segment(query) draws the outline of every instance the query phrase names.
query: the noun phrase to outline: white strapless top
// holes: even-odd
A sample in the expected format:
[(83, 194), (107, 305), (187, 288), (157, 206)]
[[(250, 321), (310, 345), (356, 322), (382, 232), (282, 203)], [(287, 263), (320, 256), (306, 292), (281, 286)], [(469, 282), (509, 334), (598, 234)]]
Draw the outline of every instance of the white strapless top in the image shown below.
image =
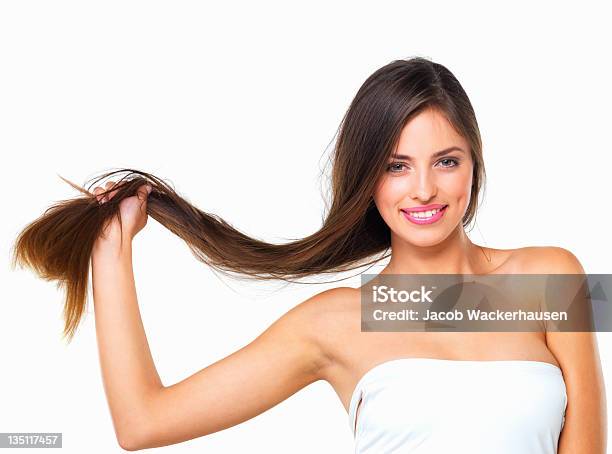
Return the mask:
[[(354, 435), (355, 453), (364, 454), (406, 453), (425, 454), (556, 454), (560, 434), (564, 424), (567, 404), (567, 392), (561, 369), (553, 364), (539, 361), (513, 360), (472, 361), (425, 358), (400, 358), (378, 364), (364, 374), (357, 384), (351, 397), (348, 415), (351, 429)], [(362, 399), (356, 422), (356, 409)]]

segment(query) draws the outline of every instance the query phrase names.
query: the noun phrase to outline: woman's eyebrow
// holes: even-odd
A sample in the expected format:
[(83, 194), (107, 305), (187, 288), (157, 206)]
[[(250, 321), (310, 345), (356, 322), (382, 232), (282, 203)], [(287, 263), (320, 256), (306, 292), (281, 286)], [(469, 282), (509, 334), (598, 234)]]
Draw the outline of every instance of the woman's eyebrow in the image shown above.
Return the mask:
[[(432, 155), (433, 158), (435, 158), (445, 154), (451, 151), (458, 151), (464, 153), (466, 152), (461, 148), (457, 146), (452, 146), (437, 152)], [(414, 160), (411, 156), (399, 154), (395, 154), (390, 157), (397, 159), (402, 159), (410, 161)]]

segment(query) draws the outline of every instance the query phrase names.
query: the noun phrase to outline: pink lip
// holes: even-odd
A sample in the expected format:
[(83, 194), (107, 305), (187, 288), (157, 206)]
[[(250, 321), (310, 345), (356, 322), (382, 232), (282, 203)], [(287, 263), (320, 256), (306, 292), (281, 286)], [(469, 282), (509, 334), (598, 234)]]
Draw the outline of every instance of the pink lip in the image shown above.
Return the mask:
[[(434, 205), (433, 208), (428, 208), (429, 209), (434, 209), (438, 207), (443, 208), (430, 218), (426, 219), (417, 219), (411, 216), (405, 211), (401, 210), (404, 217), (411, 222), (418, 225), (431, 224), (438, 221), (444, 214), (446, 210), (446, 205)], [(420, 209), (418, 210), (410, 210), (413, 211), (424, 211)], [(428, 205), (430, 207), (433, 205)]]

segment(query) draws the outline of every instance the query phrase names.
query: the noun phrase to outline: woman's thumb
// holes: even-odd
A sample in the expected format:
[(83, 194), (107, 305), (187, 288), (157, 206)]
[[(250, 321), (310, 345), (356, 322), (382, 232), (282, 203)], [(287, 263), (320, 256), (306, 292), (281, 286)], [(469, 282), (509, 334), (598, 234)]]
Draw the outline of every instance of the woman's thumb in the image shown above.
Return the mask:
[(137, 191), (137, 196), (139, 200), (145, 203), (146, 203), (148, 194), (151, 192), (152, 188), (149, 184), (145, 184), (145, 185), (140, 186)]

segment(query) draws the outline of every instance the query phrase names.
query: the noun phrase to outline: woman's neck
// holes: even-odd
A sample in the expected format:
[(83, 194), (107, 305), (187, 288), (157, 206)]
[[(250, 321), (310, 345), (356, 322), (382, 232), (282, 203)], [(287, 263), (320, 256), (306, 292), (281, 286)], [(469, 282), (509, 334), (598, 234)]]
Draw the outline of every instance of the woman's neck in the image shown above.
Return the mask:
[(495, 257), (495, 251), (475, 244), (468, 238), (463, 228), (459, 227), (442, 242), (429, 246), (419, 246), (405, 241), (392, 234), (392, 252), (390, 262), (380, 274), (487, 274), (496, 268)]

